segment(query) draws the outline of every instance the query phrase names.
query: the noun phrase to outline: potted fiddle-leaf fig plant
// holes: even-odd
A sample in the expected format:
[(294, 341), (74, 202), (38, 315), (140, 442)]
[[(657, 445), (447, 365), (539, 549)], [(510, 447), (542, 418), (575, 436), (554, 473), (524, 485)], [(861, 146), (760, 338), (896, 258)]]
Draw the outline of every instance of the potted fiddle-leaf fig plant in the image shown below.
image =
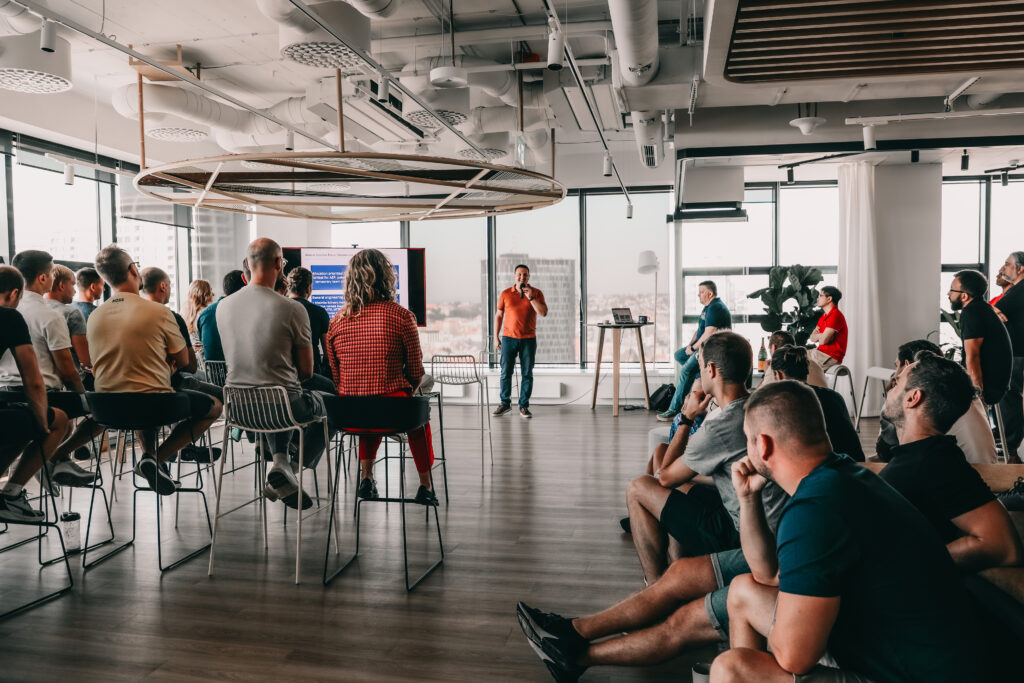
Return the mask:
[(761, 299), (765, 309), (765, 316), (761, 323), (762, 329), (770, 333), (784, 328), (792, 333), (798, 345), (805, 345), (818, 320), (820, 313), (816, 308), (818, 293), (817, 285), (822, 282), (823, 276), (819, 269), (796, 264), (788, 267), (776, 266), (769, 271), (769, 286), (748, 294), (748, 298)]

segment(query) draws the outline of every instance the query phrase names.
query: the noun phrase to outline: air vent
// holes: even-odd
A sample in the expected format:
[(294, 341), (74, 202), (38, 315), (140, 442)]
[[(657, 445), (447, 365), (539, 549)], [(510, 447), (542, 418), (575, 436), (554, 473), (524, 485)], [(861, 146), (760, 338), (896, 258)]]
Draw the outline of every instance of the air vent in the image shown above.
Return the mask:
[(486, 148), (481, 148), (483, 155), (482, 157), (476, 150), (469, 148), (459, 150), (457, 154), (459, 158), (472, 160), (493, 161), (502, 158), (508, 154), (508, 150), (500, 148)]
[(645, 166), (649, 168), (653, 168), (657, 166), (657, 157), (655, 147), (652, 145), (643, 145), (641, 149), (642, 160)]
[(146, 131), (146, 136), (156, 140), (172, 142), (195, 142), (207, 139), (209, 136), (207, 132), (199, 129), (173, 126), (167, 127), (154, 128)]
[(64, 92), (72, 88), (71, 77), (70, 46), (66, 40), (56, 37), (55, 52), (45, 52), (39, 49), (41, 35), (37, 32), (18, 36), (5, 37), (0, 42), (0, 88), (16, 92), (32, 94), (50, 94)]
[(354, 70), (361, 66), (363, 62), (354, 52), (337, 42), (299, 42), (281, 48), (281, 55), (303, 65), (320, 68), (337, 68), (347, 71)]
[[(432, 129), (436, 129), (440, 127), (440, 123), (432, 116), (424, 110), (417, 110), (408, 113), (405, 117), (407, 121), (420, 128)], [(465, 113), (461, 112), (444, 109), (435, 109), (436, 115), (451, 125), (457, 125), (466, 121), (468, 117)]]

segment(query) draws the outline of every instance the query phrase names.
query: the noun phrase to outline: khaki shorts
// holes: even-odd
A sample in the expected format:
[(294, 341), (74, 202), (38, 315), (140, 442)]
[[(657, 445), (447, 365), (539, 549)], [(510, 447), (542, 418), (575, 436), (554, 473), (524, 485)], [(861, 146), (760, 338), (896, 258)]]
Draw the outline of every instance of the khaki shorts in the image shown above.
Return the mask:
[(817, 349), (811, 349), (808, 353), (808, 357), (818, 363), (823, 369), (827, 369), (832, 366), (838, 364), (838, 361), (834, 358)]

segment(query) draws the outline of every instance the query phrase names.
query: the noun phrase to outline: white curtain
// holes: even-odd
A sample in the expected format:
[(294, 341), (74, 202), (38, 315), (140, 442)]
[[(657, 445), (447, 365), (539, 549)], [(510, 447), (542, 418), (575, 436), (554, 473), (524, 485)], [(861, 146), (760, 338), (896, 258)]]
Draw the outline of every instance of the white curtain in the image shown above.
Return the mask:
[[(839, 209), (839, 245), (838, 286), (843, 295), (840, 307), (844, 314), (848, 325), (848, 348), (844, 363), (852, 371), (855, 391), (859, 401), (866, 371), (870, 366), (886, 364), (882, 352), (879, 309), (880, 303), (878, 280), (877, 231), (874, 210), (875, 168), (867, 162), (840, 164), (838, 171)], [(877, 415), (881, 405), (877, 387), (869, 387), (868, 396), (864, 410), (864, 415)], [(842, 387), (836, 387), (844, 394)]]

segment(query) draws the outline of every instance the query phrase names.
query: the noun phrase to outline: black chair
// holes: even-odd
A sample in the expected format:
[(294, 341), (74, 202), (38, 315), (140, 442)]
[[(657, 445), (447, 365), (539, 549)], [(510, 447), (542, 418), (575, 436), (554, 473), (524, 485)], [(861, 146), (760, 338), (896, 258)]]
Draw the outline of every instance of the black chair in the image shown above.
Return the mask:
[[(329, 415), (340, 425), (344, 436), (351, 438), (370, 436), (399, 441), (399, 497), (384, 496), (373, 500), (361, 500), (356, 495), (355, 514), (356, 537), (354, 554), (340, 567), (328, 575), (328, 563), (330, 556), (330, 537), (334, 520), (333, 514), (328, 525), (323, 580), (325, 587), (358, 557), (360, 533), (360, 507), (362, 503), (398, 503), (401, 509), (403, 552), (406, 590), (410, 591), (444, 562), (444, 551), (437, 506), (427, 506), (427, 523), (432, 507), (439, 542), (440, 558), (432, 564), (414, 581), (410, 584), (408, 554), (406, 505), (415, 502), (414, 498), (405, 495), (406, 434), (427, 424), (430, 418), (430, 403), (427, 397), (333, 397), (326, 403)], [(343, 448), (335, 451), (337, 461), (332, 489), (332, 509), (336, 502), (342, 466)], [(360, 477), (353, 477), (357, 487)]]
[[(190, 419), (191, 415), (189, 398), (181, 393), (150, 393), (120, 392), (110, 393), (86, 392), (86, 398), (94, 420), (105, 428), (118, 431), (120, 439), (131, 438), (132, 466), (137, 464), (134, 430), (156, 429)], [(136, 533), (136, 515), (137, 495), (141, 492), (153, 492), (156, 497), (158, 565), (161, 572), (173, 569), (209, 549), (209, 542), (165, 567), (162, 558), (161, 526), (162, 496), (158, 494), (145, 483), (140, 486), (138, 475), (133, 475), (135, 490), (133, 494), (131, 539), (89, 563), (86, 556), (89, 546), (89, 535), (91, 524), (91, 506), (84, 544), (83, 567), (91, 568), (134, 544)], [(202, 498), (209, 531), (212, 537), (212, 525), (201, 477), (197, 470), (197, 487), (178, 489), (176, 493), (198, 493)], [(193, 442), (201, 435), (193, 434)]]
[[(46, 485), (40, 487), (40, 500), (42, 508), (46, 515), (41, 522), (22, 522), (10, 520), (1, 522), (0, 534), (8, 533), (10, 525), (36, 527), (37, 531), (34, 536), (8, 544), (0, 549), (0, 553), (20, 547), (34, 541), (38, 541), (38, 558), (40, 566), (47, 566), (63, 560), (67, 576), (67, 584), (59, 589), (10, 609), (0, 614), (0, 620), (19, 614), (55, 599), (73, 589), (73, 582), (67, 550), (59, 523), (59, 513), (54, 498), (45, 494), (46, 488), (52, 488), (49, 472), (44, 464), (40, 470), (40, 476), (45, 479)], [(44, 560), (42, 554), (42, 541), (50, 528), (55, 528), (61, 547), (62, 554), (53, 560)], [(45, 502), (48, 496), (53, 513), (52, 521)]]

